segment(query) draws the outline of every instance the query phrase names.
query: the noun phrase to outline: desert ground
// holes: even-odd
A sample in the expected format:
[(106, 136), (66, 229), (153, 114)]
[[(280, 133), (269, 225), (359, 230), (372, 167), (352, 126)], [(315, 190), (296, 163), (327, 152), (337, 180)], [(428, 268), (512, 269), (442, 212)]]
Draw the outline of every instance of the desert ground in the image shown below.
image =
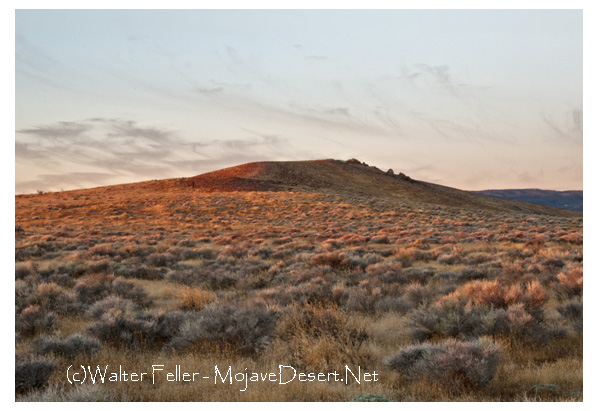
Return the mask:
[(15, 248), (16, 401), (582, 401), (583, 373), (583, 213), (494, 199), (419, 181), (353, 161), (252, 164), (195, 177), (15, 197)]

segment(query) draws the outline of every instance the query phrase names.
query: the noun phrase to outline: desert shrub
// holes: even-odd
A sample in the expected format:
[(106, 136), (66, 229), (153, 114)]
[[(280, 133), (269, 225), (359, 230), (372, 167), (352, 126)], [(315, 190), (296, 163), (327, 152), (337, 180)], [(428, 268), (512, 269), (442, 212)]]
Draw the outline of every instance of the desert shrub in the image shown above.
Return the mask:
[(185, 239), (181, 240), (176, 244), (180, 247), (194, 247), (197, 243), (196, 241), (189, 239)]
[(80, 334), (73, 334), (68, 337), (63, 339), (59, 337), (47, 336), (38, 337), (34, 342), (35, 351), (37, 355), (44, 355), (50, 353), (72, 359), (78, 355), (82, 354), (88, 357), (101, 349), (101, 345), (97, 340), (86, 337)]
[(390, 400), (384, 397), (378, 395), (372, 394), (364, 394), (352, 398), (348, 401), (353, 402), (390, 402), (393, 400)]
[(391, 312), (402, 313), (402, 314), (408, 312), (412, 308), (412, 304), (400, 297), (395, 297), (387, 296), (377, 301), (375, 307), (375, 311)]
[(110, 295), (105, 298), (94, 303), (86, 310), (85, 315), (89, 317), (99, 319), (105, 314), (111, 311), (129, 313), (136, 311), (138, 307), (133, 301), (114, 295)]
[(274, 277), (273, 279), (275, 283), (283, 285), (297, 285), (308, 282), (320, 277), (325, 277), (333, 279), (335, 276), (333, 269), (327, 266), (317, 267), (306, 267), (302, 263), (296, 264), (287, 267), (282, 264), (273, 268), (273, 271)]
[(200, 282), (200, 279), (197, 270), (189, 268), (181, 267), (177, 267), (173, 270), (168, 272), (165, 277), (166, 281), (185, 285), (189, 286), (196, 285)]
[(262, 247), (251, 251), (250, 254), (251, 256), (258, 257), (265, 260), (270, 259), (271, 255), (276, 251), (272, 249), (267, 247)]
[(81, 276), (85, 273), (87, 267), (85, 263), (81, 261), (68, 261), (67, 263), (61, 264), (56, 267), (57, 274), (66, 274), (74, 278)]
[(370, 239), (370, 242), (374, 244), (388, 244), (390, 243), (389, 239), (387, 235), (376, 235)]
[(413, 339), (421, 341), (435, 337), (456, 337), (462, 339), (474, 338), (486, 335), (503, 335), (509, 337), (512, 342), (543, 345), (553, 338), (563, 337), (563, 330), (545, 325), (540, 320), (530, 313), (522, 303), (513, 304), (505, 308), (496, 308), (491, 305), (476, 305), (465, 299), (453, 297), (445, 298), (432, 305), (412, 312), (408, 326), (408, 331)]
[(404, 347), (395, 355), (386, 360), (386, 365), (393, 370), (397, 371), (407, 379), (412, 379), (430, 381), (456, 391), (464, 391), (472, 389), (479, 389), (489, 385), (495, 375), (501, 359), (501, 346), (487, 339), (481, 339), (470, 341), (460, 341), (453, 339), (448, 339), (435, 344), (425, 343)]
[(80, 384), (67, 391), (62, 388), (58, 385), (52, 385), (44, 389), (33, 390), (22, 396), (17, 398), (16, 401), (29, 402), (110, 402), (127, 400), (122, 398), (117, 399), (114, 393), (103, 386), (98, 384)]
[(480, 280), (487, 279), (489, 274), (481, 269), (473, 267), (468, 267), (461, 271), (459, 277), (459, 281), (464, 282), (475, 280)]
[(334, 301), (337, 297), (333, 294), (332, 290), (334, 282), (334, 276), (329, 275), (322, 277), (313, 277), (310, 281), (294, 286), (284, 285), (267, 288), (259, 291), (257, 295), (267, 303), (275, 304), (281, 306), (286, 306), (295, 303), (324, 303)]
[(72, 288), (76, 285), (76, 281), (71, 275), (67, 274), (58, 274), (58, 273), (52, 275), (48, 277), (48, 282), (52, 282), (64, 288)]
[(70, 307), (74, 302), (74, 298), (69, 294), (65, 292), (63, 288), (52, 282), (47, 283), (42, 283), (38, 284), (35, 294), (36, 303), (46, 310), (62, 311)]
[(125, 265), (121, 264), (115, 268), (115, 274), (121, 277), (128, 278), (132, 278), (148, 280), (159, 280), (163, 278), (165, 274), (165, 269), (159, 269), (155, 267), (148, 267), (147, 265), (139, 263), (141, 264), (131, 264)]
[(33, 359), (16, 360), (15, 367), (15, 389), (17, 393), (23, 393), (32, 389), (37, 389), (42, 388), (48, 384), (49, 378), (57, 365), (54, 362), (43, 358), (35, 358)]
[(195, 248), (193, 249), (185, 249), (181, 250), (180, 257), (181, 260), (202, 259), (211, 260), (216, 258), (216, 252), (210, 248)]
[(408, 285), (405, 289), (403, 296), (402, 296), (405, 301), (411, 304), (412, 307), (427, 306), (433, 302), (438, 292), (432, 286), (428, 285), (424, 285), (415, 282)]
[(441, 264), (448, 265), (454, 265), (459, 264), (463, 261), (462, 257), (459, 253), (453, 252), (449, 252), (451, 253), (446, 253), (440, 254), (437, 258), (437, 262)]
[(36, 271), (35, 265), (32, 261), (29, 261), (25, 262), (16, 262), (15, 265), (15, 278), (16, 280), (21, 279), (23, 279), (30, 275), (34, 274)]
[(162, 347), (173, 339), (180, 332), (183, 325), (190, 318), (190, 314), (177, 310), (170, 310), (172, 311), (160, 312), (154, 317), (147, 335), (146, 341), (153, 347)]
[(206, 306), (211, 303), (216, 299), (216, 295), (214, 292), (200, 288), (187, 287), (186, 289), (179, 294), (179, 308), (186, 310), (202, 310)]
[(559, 299), (562, 301), (578, 296), (582, 296), (583, 290), (583, 271), (582, 267), (574, 267), (557, 275), (558, 282), (555, 288), (556, 293)]
[(571, 323), (574, 330), (579, 333), (582, 333), (583, 329), (583, 304), (582, 297), (575, 297), (557, 307), (558, 313), (565, 318)]
[(497, 324), (498, 316), (498, 311), (488, 307), (472, 305), (464, 302), (465, 301), (451, 300), (445, 300), (443, 304), (438, 303), (426, 308), (419, 309), (411, 313), (408, 330), (412, 338), (419, 341), (429, 339), (435, 336), (469, 338), (493, 333), (495, 324)]
[(335, 269), (341, 268), (349, 266), (349, 260), (344, 254), (337, 252), (326, 252), (312, 256), (309, 261), (309, 265), (314, 266), (329, 266)]
[(558, 270), (564, 268), (565, 264), (563, 260), (558, 258), (548, 258), (542, 262), (543, 266), (547, 267), (550, 271)]
[(495, 308), (506, 308), (511, 305), (516, 304), (522, 304), (527, 311), (539, 320), (542, 319), (543, 313), (542, 309), (546, 299), (546, 295), (544, 289), (538, 281), (534, 280), (523, 285), (519, 284), (501, 285), (497, 279), (492, 281), (484, 280), (473, 281), (465, 284), (452, 293), (449, 297), (464, 298), (473, 303), (479, 305), (492, 306)]
[(276, 335), (285, 340), (290, 340), (299, 336), (306, 335), (314, 337), (319, 337), (325, 335), (329, 335), (336, 339), (350, 341), (354, 344), (360, 344), (365, 341), (367, 337), (365, 331), (352, 326), (347, 315), (333, 305), (311, 304), (296, 304), (285, 311), (276, 329)]
[(459, 272), (451, 271), (441, 271), (443, 272), (436, 273), (433, 278), (434, 281), (438, 281), (450, 284), (454, 284), (459, 282), (461, 277)]
[(207, 343), (213, 344), (217, 347), (231, 347), (238, 353), (250, 355), (255, 354), (263, 350), (271, 340), (276, 321), (274, 310), (257, 306), (252, 307), (244, 306), (224, 306), (218, 305), (208, 307), (197, 313), (195, 317), (186, 321), (183, 325), (179, 334), (172, 339), (168, 347), (174, 350), (183, 350), (196, 346), (202, 346)]
[(102, 316), (99, 320), (87, 328), (87, 332), (96, 337), (101, 341), (114, 346), (121, 346), (134, 347), (145, 346), (148, 339), (149, 332), (153, 324), (152, 321), (140, 314), (134, 313), (126, 313), (118, 311), (110, 311)]
[(30, 305), (21, 311), (16, 320), (16, 330), (20, 332), (24, 336), (31, 336), (41, 331), (50, 331), (57, 327), (57, 316), (52, 312), (47, 312), (38, 305)]
[(79, 280), (75, 287), (75, 292), (76, 292), (78, 301), (85, 304), (89, 304), (99, 300), (105, 297), (110, 293), (112, 284), (114, 277), (113, 275), (101, 274), (92, 274), (85, 278)]
[(88, 257), (101, 256), (101, 257), (105, 256), (109, 256), (110, 257), (114, 256), (116, 252), (110, 244), (98, 244), (88, 249), (90, 250), (86, 253)]
[(51, 385), (43, 389), (32, 389), (24, 394), (19, 396), (14, 400), (17, 402), (56, 402), (63, 401), (63, 396), (64, 392), (62, 388), (58, 385)]
[(242, 245), (244, 244), (237, 244), (233, 245), (230, 245), (226, 246), (221, 250), (220, 255), (223, 256), (228, 257), (232, 257), (238, 259), (245, 258), (243, 257), (247, 256), (248, 252), (247, 248)]
[(142, 287), (135, 284), (129, 281), (123, 279), (117, 278), (112, 283), (112, 292), (119, 296), (133, 301), (139, 305), (143, 307), (147, 307), (151, 305), (151, 301), (148, 297), (148, 293)]
[(363, 288), (353, 287), (348, 291), (343, 307), (350, 311), (357, 311), (367, 313), (371, 313), (375, 311), (377, 301), (378, 301), (381, 295), (381, 288), (376, 288), (372, 289), (368, 288)]
[(174, 255), (170, 253), (155, 253), (148, 256), (146, 260), (149, 265), (159, 267), (167, 267), (172, 265), (178, 261), (178, 258)]
[(109, 259), (103, 259), (101, 260), (93, 260), (88, 262), (85, 269), (87, 273), (92, 274), (106, 274), (110, 272), (112, 268), (113, 260)]

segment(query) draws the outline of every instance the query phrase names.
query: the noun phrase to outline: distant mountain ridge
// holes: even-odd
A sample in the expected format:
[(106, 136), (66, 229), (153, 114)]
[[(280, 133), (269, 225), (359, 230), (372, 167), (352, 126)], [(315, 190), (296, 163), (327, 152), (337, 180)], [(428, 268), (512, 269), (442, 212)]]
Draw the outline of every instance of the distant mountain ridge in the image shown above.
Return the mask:
[(480, 194), (494, 198), (512, 200), (560, 208), (575, 211), (583, 211), (583, 190), (574, 190), (562, 191), (535, 189), (503, 189), (501, 190), (493, 190), (471, 191), (474, 193)]

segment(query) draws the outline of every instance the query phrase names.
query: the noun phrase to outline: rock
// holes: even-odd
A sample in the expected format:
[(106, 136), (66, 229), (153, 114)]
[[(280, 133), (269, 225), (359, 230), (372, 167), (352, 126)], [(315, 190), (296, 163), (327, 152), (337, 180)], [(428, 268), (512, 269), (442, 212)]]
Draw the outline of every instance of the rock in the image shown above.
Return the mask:
[(405, 181), (410, 182), (412, 182), (415, 181), (408, 176), (401, 172), (398, 174), (398, 178)]

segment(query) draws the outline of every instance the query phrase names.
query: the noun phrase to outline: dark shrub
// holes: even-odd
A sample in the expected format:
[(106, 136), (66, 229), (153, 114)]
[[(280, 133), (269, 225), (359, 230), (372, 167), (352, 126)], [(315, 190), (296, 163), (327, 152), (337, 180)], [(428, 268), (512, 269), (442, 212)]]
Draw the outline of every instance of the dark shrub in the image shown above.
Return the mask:
[(178, 260), (176, 256), (170, 253), (156, 253), (148, 256), (146, 261), (152, 266), (161, 267), (165, 267), (170, 266)]
[(148, 293), (140, 286), (138, 286), (133, 283), (129, 281), (117, 278), (112, 284), (112, 291), (116, 294), (122, 297), (133, 301), (143, 307), (147, 307), (151, 305), (151, 301), (148, 297)]
[(114, 346), (123, 346), (134, 347), (145, 346), (149, 332), (153, 324), (152, 321), (141, 315), (112, 311), (103, 315), (100, 320), (88, 327), (87, 332), (95, 336), (101, 341)]
[(112, 311), (115, 312), (132, 313), (138, 309), (138, 307), (135, 303), (130, 300), (114, 295), (110, 295), (102, 300), (96, 302), (87, 309), (85, 313), (86, 316), (98, 319), (102, 317), (105, 314)]
[(75, 291), (77, 295), (77, 299), (82, 303), (89, 304), (104, 298), (109, 294), (114, 276), (105, 274), (92, 274), (85, 278), (79, 280), (75, 287)]
[(405, 313), (409, 311), (412, 307), (411, 303), (399, 297), (384, 297), (376, 302), (376, 311), (381, 311), (388, 312), (388, 311), (400, 313)]
[(57, 317), (55, 313), (45, 311), (38, 305), (32, 305), (25, 308), (19, 315), (16, 322), (16, 330), (20, 332), (24, 336), (30, 336), (42, 331), (50, 331), (57, 326)]
[(17, 393), (23, 393), (29, 390), (43, 388), (48, 382), (49, 378), (56, 366), (54, 362), (43, 358), (41, 359), (17, 360), (15, 364), (15, 389)]
[(338, 252), (329, 252), (325, 253), (317, 254), (311, 257), (309, 264), (313, 266), (329, 266), (333, 268), (340, 268), (349, 266), (349, 259), (345, 255)]
[(449, 339), (436, 344), (425, 343), (402, 348), (396, 355), (386, 360), (386, 365), (392, 369), (402, 374), (405, 378), (426, 380), (437, 383), (457, 391), (463, 391), (474, 388), (480, 388), (488, 385), (492, 380), (496, 372), (501, 359), (501, 346), (486, 339), (480, 339), (472, 341), (460, 341), (453, 339)]
[(101, 345), (97, 340), (86, 337), (80, 334), (74, 334), (64, 339), (58, 337), (44, 336), (38, 337), (34, 342), (35, 350), (38, 355), (52, 354), (62, 356), (71, 359), (80, 354), (82, 354), (88, 357), (101, 349)]
[(147, 341), (153, 346), (158, 347), (162, 347), (166, 344), (180, 332), (183, 325), (191, 316), (187, 313), (177, 310), (172, 310), (174, 311), (160, 312), (155, 318), (149, 330)]
[(245, 354), (254, 354), (264, 349), (271, 340), (271, 335), (276, 323), (275, 312), (268, 308), (256, 307), (222, 306), (211, 306), (201, 311), (183, 325), (179, 334), (170, 342), (169, 347), (176, 350), (186, 349), (195, 345), (200, 345), (207, 342), (230, 346), (239, 352)]
[(572, 324), (573, 329), (578, 333), (582, 333), (583, 329), (583, 306), (582, 297), (576, 297), (563, 304), (557, 307), (557, 311)]

